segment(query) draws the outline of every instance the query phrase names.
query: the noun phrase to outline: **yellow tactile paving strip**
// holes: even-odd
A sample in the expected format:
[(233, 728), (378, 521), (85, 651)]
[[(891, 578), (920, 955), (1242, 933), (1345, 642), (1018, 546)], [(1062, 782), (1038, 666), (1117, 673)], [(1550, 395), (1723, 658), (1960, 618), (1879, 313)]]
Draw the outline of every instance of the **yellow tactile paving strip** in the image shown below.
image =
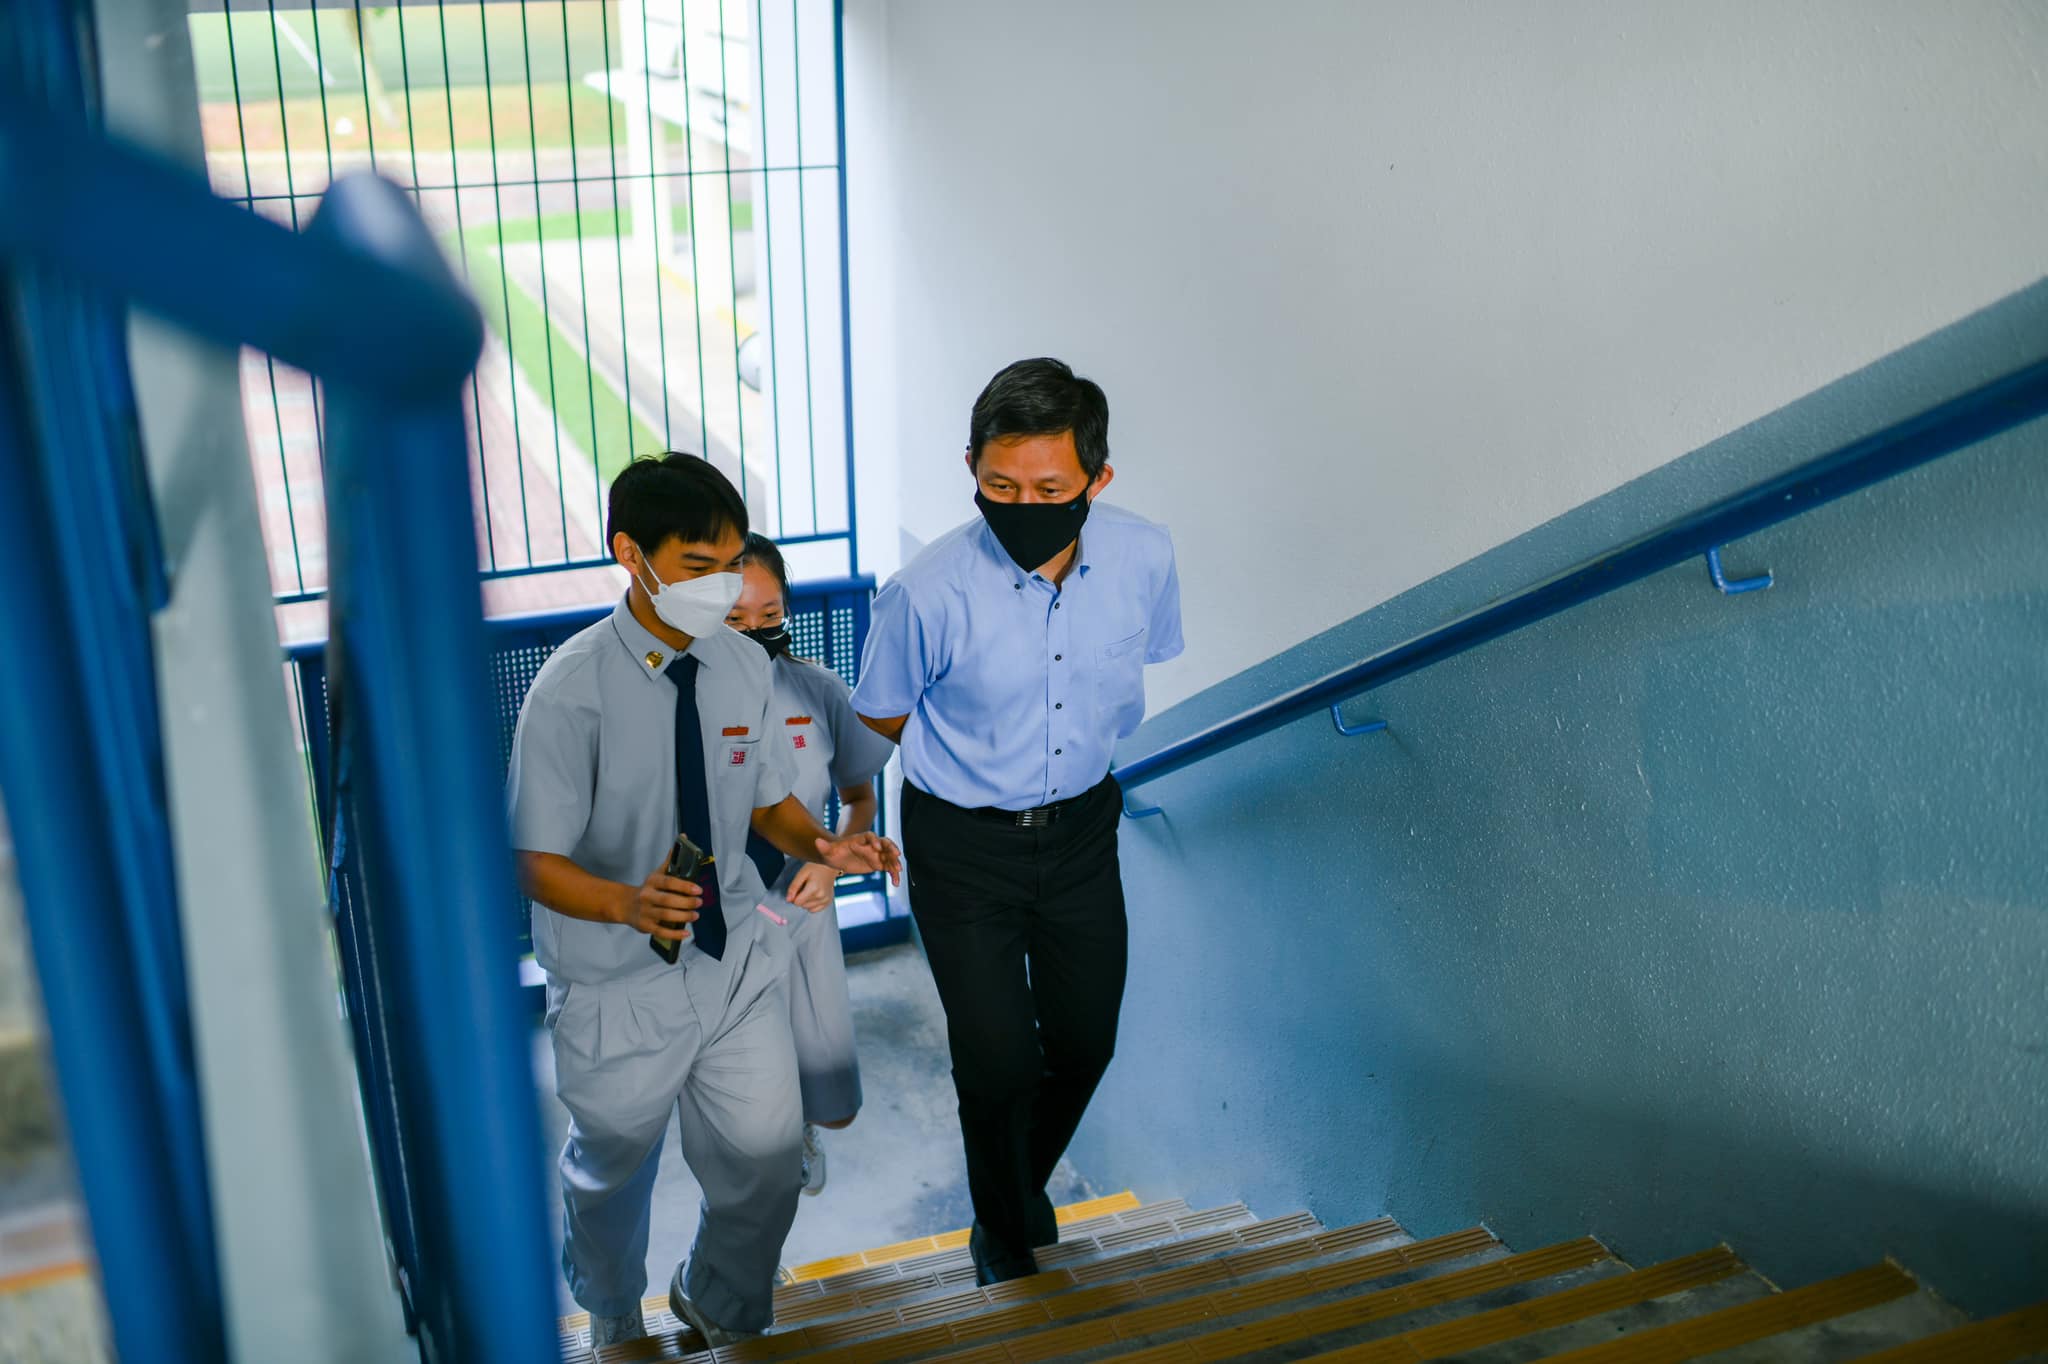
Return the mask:
[(1729, 1349), (1884, 1304), (1917, 1291), (1918, 1284), (1899, 1267), (1888, 1263), (1689, 1320), (1638, 1332), (1604, 1344), (1554, 1356), (1552, 1364), (1670, 1364)]
[[(1228, 1360), (1262, 1349), (1396, 1317), (1612, 1260), (1612, 1254), (1594, 1238), (1583, 1238), (1324, 1305), (1215, 1331), (1208, 1335), (1115, 1356), (1118, 1361), (1171, 1362)], [(1242, 1300), (1225, 1303), (1215, 1316), (1233, 1315), (1272, 1304), (1249, 1294)], [(1193, 1316), (1149, 1325), (1146, 1331), (1119, 1330), (1124, 1339), (1197, 1322)], [(1306, 1292), (1318, 1293), (1350, 1285), (1337, 1278), (1313, 1284)], [(1046, 1354), (1011, 1354), (1012, 1361), (1046, 1359)]]
[[(857, 1254), (822, 1260), (791, 1268), (790, 1279), (795, 1282), (822, 1279), (859, 1269), (966, 1246), (970, 1231), (963, 1229), (876, 1248)], [(1120, 1193), (1055, 1209), (1056, 1222), (1061, 1226), (1140, 1208), (1141, 1204), (1134, 1194), (1127, 1190)]]
[(1516, 1304), (1315, 1356), (1315, 1364), (1409, 1364), (1480, 1349), (1547, 1329), (1587, 1319), (1716, 1282), (1744, 1271), (1745, 1265), (1725, 1247)]
[(1858, 1364), (2005, 1364), (2039, 1353), (2048, 1353), (2048, 1302), (2002, 1316), (1972, 1324), (1865, 1356)]
[(0, 1296), (26, 1292), (50, 1284), (87, 1275), (91, 1270), (84, 1261), (69, 1261), (45, 1266), (0, 1278)]

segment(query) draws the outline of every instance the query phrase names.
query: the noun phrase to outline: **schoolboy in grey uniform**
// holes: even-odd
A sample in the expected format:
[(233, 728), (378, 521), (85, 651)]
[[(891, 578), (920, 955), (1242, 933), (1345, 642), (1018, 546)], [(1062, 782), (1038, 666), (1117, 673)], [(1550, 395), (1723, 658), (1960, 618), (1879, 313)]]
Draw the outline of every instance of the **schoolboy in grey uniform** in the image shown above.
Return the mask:
[[(855, 873), (897, 867), (895, 847), (871, 834), (830, 837), (792, 795), (794, 766), (767, 734), (772, 683), (766, 654), (722, 624), (737, 590), (747, 510), (729, 482), (704, 460), (675, 454), (629, 464), (610, 489), (609, 543), (634, 581), (616, 611), (558, 648), (537, 676), (522, 707), (508, 782), (523, 887), (532, 900), (535, 953), (546, 974), (558, 1093), (572, 1120), (560, 1161), (565, 1218), (564, 1270), (575, 1300), (592, 1313), (592, 1346), (641, 1336), (651, 1192), (670, 1112), (679, 1112), (682, 1152), (703, 1191), (697, 1240), (671, 1280), (670, 1307), (716, 1346), (769, 1326), (776, 1264), (795, 1212), (800, 1134), (799, 1094), (789, 1020), (787, 935), (758, 909), (768, 894), (744, 849), (750, 828), (784, 851)], [(662, 874), (679, 828), (715, 857), (716, 885), (700, 885)], [(651, 937), (683, 945), (673, 966), (649, 948)]]

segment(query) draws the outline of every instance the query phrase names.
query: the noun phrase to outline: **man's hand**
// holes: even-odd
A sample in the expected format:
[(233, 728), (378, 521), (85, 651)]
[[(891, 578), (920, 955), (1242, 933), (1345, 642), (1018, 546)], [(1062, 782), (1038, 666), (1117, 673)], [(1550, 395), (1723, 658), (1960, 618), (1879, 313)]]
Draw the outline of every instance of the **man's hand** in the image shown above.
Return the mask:
[(817, 838), (818, 861), (841, 872), (857, 875), (886, 870), (893, 884), (901, 885), (901, 863), (899, 850), (893, 842), (871, 833), (859, 833), (836, 838)]
[(697, 883), (665, 875), (666, 860), (637, 887), (621, 885), (615, 921), (660, 940), (680, 943), (688, 937), (688, 925), (699, 917), (698, 910), (702, 904), (702, 888)]
[(838, 872), (829, 867), (816, 863), (805, 863), (793, 878), (786, 895), (790, 903), (810, 913), (818, 913), (831, 908), (835, 901)]

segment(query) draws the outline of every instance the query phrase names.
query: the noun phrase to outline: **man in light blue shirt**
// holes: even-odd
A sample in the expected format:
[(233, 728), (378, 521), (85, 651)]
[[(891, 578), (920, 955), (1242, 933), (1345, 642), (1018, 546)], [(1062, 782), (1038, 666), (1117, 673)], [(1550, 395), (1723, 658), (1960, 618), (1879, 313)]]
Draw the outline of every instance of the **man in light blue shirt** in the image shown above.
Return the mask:
[(1045, 1188), (1112, 1056), (1126, 969), (1127, 931), (1116, 844), (1122, 794), (1108, 774), (1113, 746), (1144, 718), (1143, 667), (1182, 652), (1177, 573), (1166, 529), (1095, 499), (1112, 481), (1103, 390), (1054, 359), (1012, 364), (993, 378), (974, 404), (967, 455), (981, 517), (936, 540), (877, 594), (854, 707), (866, 724), (901, 744), (911, 904), (946, 1012), (976, 1222), (970, 1244), (983, 1285), (1036, 1273), (1032, 1249), (1058, 1239)]

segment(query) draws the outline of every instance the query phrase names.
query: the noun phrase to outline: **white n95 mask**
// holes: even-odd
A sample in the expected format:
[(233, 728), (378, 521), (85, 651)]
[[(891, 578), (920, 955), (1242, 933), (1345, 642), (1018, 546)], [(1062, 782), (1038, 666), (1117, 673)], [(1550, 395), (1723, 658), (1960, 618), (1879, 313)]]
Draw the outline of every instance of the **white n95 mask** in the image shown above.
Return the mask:
[(723, 624), (743, 589), (742, 575), (734, 572), (719, 572), (664, 584), (648, 565), (647, 573), (655, 585), (641, 584), (648, 592), (656, 614), (668, 626), (694, 638), (710, 635)]

